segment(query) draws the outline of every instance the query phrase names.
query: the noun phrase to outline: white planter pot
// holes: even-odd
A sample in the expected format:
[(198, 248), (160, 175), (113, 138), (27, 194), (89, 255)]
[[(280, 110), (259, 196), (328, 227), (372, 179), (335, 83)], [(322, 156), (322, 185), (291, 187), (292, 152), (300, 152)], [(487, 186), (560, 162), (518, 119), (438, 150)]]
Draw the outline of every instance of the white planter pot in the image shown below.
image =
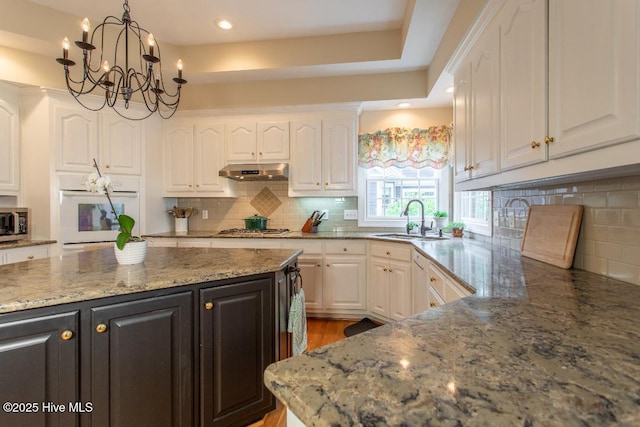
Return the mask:
[(448, 218), (446, 217), (434, 217), (435, 222), (437, 231), (438, 230), (443, 230), (446, 226), (448, 222)]
[(147, 248), (147, 240), (142, 241), (128, 242), (122, 250), (118, 249), (114, 242), (114, 250), (116, 258), (119, 264), (123, 265), (127, 265), (136, 264), (144, 262), (146, 256)]

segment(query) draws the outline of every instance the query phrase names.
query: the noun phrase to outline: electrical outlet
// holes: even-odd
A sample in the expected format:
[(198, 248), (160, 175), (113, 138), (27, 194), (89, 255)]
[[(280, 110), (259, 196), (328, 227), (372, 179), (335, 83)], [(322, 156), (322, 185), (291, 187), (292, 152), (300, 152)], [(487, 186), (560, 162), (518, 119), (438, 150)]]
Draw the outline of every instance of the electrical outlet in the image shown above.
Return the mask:
[(208, 210), (202, 210), (202, 219), (208, 219)]
[(345, 210), (343, 211), (344, 219), (347, 220), (357, 220), (358, 218), (358, 211), (356, 210)]
[(321, 214), (325, 214), (324, 215), (322, 218), (323, 222), (325, 220), (329, 220), (329, 214), (328, 209), (327, 211), (326, 209), (321, 211)]
[(513, 212), (509, 212), (508, 211), (507, 216), (508, 227), (513, 228), (515, 227), (515, 213)]
[(493, 215), (493, 225), (496, 227), (500, 226), (499, 225), (499, 219), (500, 211), (498, 210), (494, 210)]

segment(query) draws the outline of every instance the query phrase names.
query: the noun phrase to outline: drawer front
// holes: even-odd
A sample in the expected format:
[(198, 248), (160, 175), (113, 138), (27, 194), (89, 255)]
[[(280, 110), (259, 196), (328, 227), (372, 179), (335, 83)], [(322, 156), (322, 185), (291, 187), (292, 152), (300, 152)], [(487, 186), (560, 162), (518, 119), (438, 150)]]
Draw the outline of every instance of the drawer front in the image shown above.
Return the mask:
[(6, 262), (7, 264), (20, 262), (27, 261), (49, 257), (49, 246), (38, 246), (36, 247), (31, 247), (15, 249), (8, 250), (6, 253)]
[(307, 255), (312, 254), (321, 255), (323, 251), (323, 242), (306, 239), (283, 239), (282, 244), (282, 249), (302, 249), (304, 254)]
[(349, 254), (366, 255), (366, 242), (360, 241), (341, 240), (339, 241), (327, 241), (325, 244), (325, 254)]
[(371, 246), (371, 255), (373, 256), (407, 262), (411, 262), (411, 254), (412, 250), (410, 245), (400, 244), (396, 245), (373, 243)]
[(151, 238), (153, 239), (148, 239), (148, 246), (151, 247), (177, 247), (177, 240), (175, 239), (159, 238)]
[(442, 271), (435, 266), (431, 265), (429, 267), (429, 281), (430, 288), (434, 289), (440, 296), (444, 301), (447, 301), (447, 292), (446, 288), (448, 287), (446, 277)]

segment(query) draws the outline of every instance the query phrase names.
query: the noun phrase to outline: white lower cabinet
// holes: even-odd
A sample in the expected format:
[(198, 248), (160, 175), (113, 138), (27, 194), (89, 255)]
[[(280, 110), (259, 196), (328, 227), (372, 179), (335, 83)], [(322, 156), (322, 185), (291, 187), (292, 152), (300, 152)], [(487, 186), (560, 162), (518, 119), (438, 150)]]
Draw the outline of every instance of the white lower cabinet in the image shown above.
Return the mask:
[(429, 307), (429, 278), (428, 274), (429, 264), (429, 260), (414, 249), (413, 254), (412, 274), (413, 314), (427, 310)]
[(366, 256), (353, 256), (334, 255), (325, 257), (326, 268), (325, 273), (324, 289), (325, 309), (329, 311), (337, 311), (344, 312), (345, 310), (361, 312), (365, 312), (367, 307), (366, 300)]
[(401, 244), (371, 243), (371, 257), (369, 271), (369, 299), (368, 308), (370, 313), (385, 319), (399, 320), (409, 316), (413, 313), (412, 298), (411, 249), (411, 245)]
[(37, 246), (33, 246), (18, 248), (8, 249), (0, 251), (0, 264), (8, 264), (34, 260), (37, 259), (48, 258), (50, 255), (50, 249), (49, 245), (39, 245)]

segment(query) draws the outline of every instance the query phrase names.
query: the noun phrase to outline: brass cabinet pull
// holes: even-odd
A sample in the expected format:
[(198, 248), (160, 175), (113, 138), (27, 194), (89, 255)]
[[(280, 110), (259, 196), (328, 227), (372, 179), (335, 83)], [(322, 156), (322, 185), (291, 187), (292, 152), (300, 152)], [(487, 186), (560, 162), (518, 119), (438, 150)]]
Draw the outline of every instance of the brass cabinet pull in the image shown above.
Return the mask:
[(326, 267), (330, 267), (330, 264), (326, 264)]
[(554, 142), (554, 138), (553, 137), (545, 136), (544, 141), (547, 145), (548, 144), (552, 142)]
[(213, 303), (211, 302), (206, 302), (204, 306), (206, 310), (212, 310), (213, 308)]
[(386, 255), (391, 255), (391, 253), (392, 252), (388, 251), (387, 250)]
[(321, 264), (318, 264), (315, 266), (320, 267), (321, 267)]
[(192, 185), (190, 184), (187, 186), (190, 188), (192, 188)]
[(474, 168), (474, 166), (473, 165), (469, 165), (468, 168), (468, 170), (473, 170)]
[(536, 142), (537, 141), (532, 141), (531, 144), (531, 148), (534, 149), (540, 147), (540, 143)]
[(466, 171), (470, 170), (469, 169), (468, 166), (465, 165), (463, 170)]
[(27, 258), (30, 260), (33, 260), (34, 258), (34, 256), (33, 255), (29, 255)]
[(387, 272), (389, 270), (387, 268), (383, 268), (383, 271)]
[(430, 307), (435, 307), (438, 305), (434, 302), (430, 302)]
[(96, 327), (96, 331), (99, 333), (104, 333), (107, 329), (107, 325), (103, 323), (99, 323)]
[(201, 186), (198, 184), (196, 184), (196, 187), (198, 188)]
[(64, 330), (60, 335), (61, 339), (67, 341), (67, 340), (71, 340), (74, 336), (74, 333), (70, 330)]
[(435, 282), (437, 280), (433, 277), (431, 277), (430, 280), (431, 282)]
[(387, 271), (392, 272), (393, 272), (393, 269), (390, 269)]

